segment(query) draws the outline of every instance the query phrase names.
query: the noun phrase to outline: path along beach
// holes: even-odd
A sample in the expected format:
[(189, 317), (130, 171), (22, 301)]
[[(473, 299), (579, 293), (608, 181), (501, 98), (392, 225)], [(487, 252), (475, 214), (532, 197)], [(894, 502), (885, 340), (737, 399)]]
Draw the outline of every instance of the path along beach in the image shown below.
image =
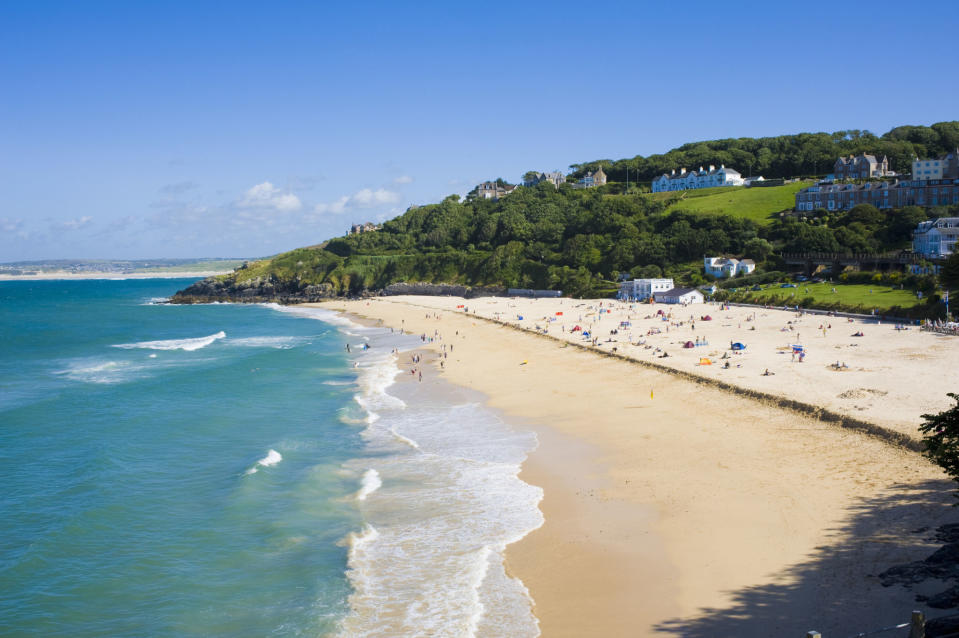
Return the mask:
[[(919, 593), (936, 593), (931, 584), (882, 587), (877, 574), (894, 565), (925, 558), (938, 546), (931, 537), (936, 526), (959, 521), (947, 477), (917, 453), (919, 415), (948, 408), (959, 370), (959, 339), (834, 317), (764, 309), (628, 304), (605, 300), (420, 297), (390, 297), (320, 304), (416, 334), (440, 332), (450, 349), (439, 368), (440, 342), (425, 345), (434, 357), (423, 381), (435, 375), (485, 394), (490, 406), (538, 432), (539, 446), (523, 466), (523, 480), (543, 488), (544, 525), (507, 549), (507, 568), (529, 587), (544, 636), (799, 636), (811, 629), (842, 637), (906, 621)], [(826, 409), (831, 421), (785, 407), (789, 402)], [(835, 416), (877, 426), (873, 434), (844, 426)], [(666, 366), (679, 373), (651, 368), (638, 362)], [(734, 354), (733, 341), (747, 346)], [(696, 383), (696, 377), (723, 383)]]

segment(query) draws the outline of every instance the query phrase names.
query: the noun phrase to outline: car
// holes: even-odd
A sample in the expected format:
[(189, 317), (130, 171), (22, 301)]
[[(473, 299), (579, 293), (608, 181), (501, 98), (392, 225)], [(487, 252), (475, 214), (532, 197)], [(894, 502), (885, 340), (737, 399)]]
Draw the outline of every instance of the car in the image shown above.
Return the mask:
[(753, 291), (758, 291), (762, 290), (762, 288), (759, 284), (755, 285), (750, 289)]
[(785, 283), (780, 285), (780, 288), (795, 288), (799, 287), (795, 284), (791, 283)]
[(808, 281), (809, 278), (805, 276), (798, 276), (794, 279), (798, 282), (803, 282)]

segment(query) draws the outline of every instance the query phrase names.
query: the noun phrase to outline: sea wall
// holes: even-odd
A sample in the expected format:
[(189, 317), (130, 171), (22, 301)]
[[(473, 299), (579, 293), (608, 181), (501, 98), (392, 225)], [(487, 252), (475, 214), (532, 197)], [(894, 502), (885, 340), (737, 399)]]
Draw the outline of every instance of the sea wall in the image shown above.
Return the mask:
[(422, 296), (454, 296), (466, 298), (497, 296), (506, 296), (506, 288), (490, 287), (473, 287), (461, 285), (422, 283), (411, 283), (401, 282), (390, 284), (377, 293), (383, 296), (409, 295)]

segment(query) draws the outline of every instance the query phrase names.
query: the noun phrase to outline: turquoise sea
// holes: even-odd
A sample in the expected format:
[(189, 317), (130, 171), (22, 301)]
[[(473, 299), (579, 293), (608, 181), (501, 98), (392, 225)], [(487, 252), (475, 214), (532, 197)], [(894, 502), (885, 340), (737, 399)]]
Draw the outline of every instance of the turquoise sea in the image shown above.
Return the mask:
[(540, 490), (517, 479), (520, 464), (536, 443), (533, 434), (510, 426), (472, 395), (436, 380), (421, 384), (397, 377), (410, 366), (408, 352), (421, 338), (359, 325), (326, 310), (226, 304), (175, 306), (158, 303), (192, 280), (157, 280), (0, 282), (0, 635), (75, 636), (537, 636), (526, 588), (503, 570), (502, 549), (541, 524)]

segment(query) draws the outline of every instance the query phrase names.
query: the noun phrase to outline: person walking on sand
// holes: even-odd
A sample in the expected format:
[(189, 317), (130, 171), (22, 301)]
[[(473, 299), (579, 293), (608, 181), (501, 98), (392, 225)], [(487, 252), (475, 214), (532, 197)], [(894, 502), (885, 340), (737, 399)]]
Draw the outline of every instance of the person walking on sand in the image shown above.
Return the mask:
[(418, 376), (419, 383), (420, 382), (422, 382), (422, 371), (419, 371)]

